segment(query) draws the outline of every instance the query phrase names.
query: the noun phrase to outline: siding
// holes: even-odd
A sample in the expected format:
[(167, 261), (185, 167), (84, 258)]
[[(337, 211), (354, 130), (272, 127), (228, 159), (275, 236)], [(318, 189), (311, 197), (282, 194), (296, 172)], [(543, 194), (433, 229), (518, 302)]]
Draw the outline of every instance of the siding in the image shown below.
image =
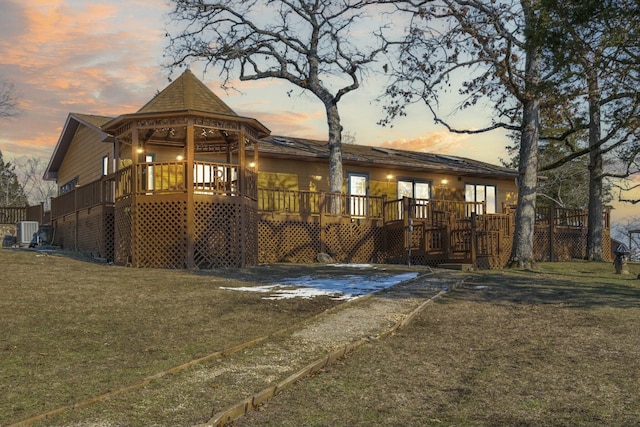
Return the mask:
[(58, 174), (57, 183), (59, 187), (70, 181), (76, 177), (79, 177), (78, 185), (84, 185), (99, 179), (102, 175), (102, 160), (105, 155), (109, 156), (111, 167), (113, 156), (113, 145), (107, 142), (102, 142), (97, 132), (80, 124), (76, 132), (59, 169)]

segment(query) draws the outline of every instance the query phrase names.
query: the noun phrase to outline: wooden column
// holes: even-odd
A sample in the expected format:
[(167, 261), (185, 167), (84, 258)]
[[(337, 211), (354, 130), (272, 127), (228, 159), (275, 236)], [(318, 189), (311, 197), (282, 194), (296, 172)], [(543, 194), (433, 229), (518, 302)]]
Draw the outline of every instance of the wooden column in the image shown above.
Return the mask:
[(241, 255), (240, 264), (242, 268), (246, 267), (247, 249), (247, 216), (249, 207), (248, 206), (246, 195), (245, 170), (246, 165), (245, 152), (245, 133), (241, 130), (238, 135), (239, 140), (238, 145), (238, 171), (237, 175), (238, 180), (237, 187), (241, 202), (240, 209), (240, 215), (239, 224), (241, 229), (240, 236), (240, 249)]
[(131, 153), (132, 165), (131, 178), (132, 182), (131, 195), (130, 221), (131, 231), (131, 266), (138, 267), (137, 262), (137, 250), (138, 234), (137, 219), (136, 215), (137, 211), (136, 206), (137, 200), (138, 178), (138, 147), (139, 141), (138, 134), (137, 123), (134, 119), (131, 126)]
[(195, 217), (194, 194), (194, 187), (195, 183), (194, 170), (195, 145), (194, 141), (195, 137), (195, 131), (192, 117), (187, 120), (186, 139), (186, 156), (184, 166), (186, 168), (185, 175), (187, 193), (186, 208), (187, 215), (186, 246), (186, 259), (185, 261), (186, 267), (190, 269), (195, 267)]

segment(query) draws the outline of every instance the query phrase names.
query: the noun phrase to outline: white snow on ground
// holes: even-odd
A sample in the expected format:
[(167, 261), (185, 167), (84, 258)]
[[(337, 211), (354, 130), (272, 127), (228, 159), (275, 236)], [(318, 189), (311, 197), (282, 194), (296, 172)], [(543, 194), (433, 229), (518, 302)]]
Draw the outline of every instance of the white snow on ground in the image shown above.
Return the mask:
[(418, 274), (417, 271), (389, 276), (381, 276), (377, 275), (365, 276), (350, 275), (337, 278), (316, 278), (309, 276), (304, 276), (297, 278), (287, 279), (278, 284), (249, 287), (220, 287), (220, 289), (253, 292), (269, 293), (263, 298), (273, 300), (293, 298), (311, 298), (322, 295), (326, 295), (339, 300), (349, 300), (390, 287), (402, 282), (415, 278)]

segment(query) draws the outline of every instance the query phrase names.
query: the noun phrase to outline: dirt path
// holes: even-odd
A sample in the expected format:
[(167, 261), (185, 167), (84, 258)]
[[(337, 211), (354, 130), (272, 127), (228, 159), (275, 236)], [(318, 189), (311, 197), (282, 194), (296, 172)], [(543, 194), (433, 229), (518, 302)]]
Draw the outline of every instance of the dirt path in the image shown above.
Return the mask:
[[(364, 341), (381, 337), (401, 326), (402, 322), (436, 296), (462, 283), (463, 274), (442, 270), (438, 270), (400, 284), (379, 293), (347, 304), (318, 317), (300, 329), (245, 351), (242, 358), (233, 365), (237, 379), (247, 388), (236, 404), (215, 413), (203, 426), (211, 426), (222, 425), (255, 408), (264, 401), (303, 378), (320, 370), (325, 366), (355, 348)], [(270, 379), (269, 384), (262, 389), (249, 387), (257, 378)], [(246, 392), (254, 393), (247, 397)]]

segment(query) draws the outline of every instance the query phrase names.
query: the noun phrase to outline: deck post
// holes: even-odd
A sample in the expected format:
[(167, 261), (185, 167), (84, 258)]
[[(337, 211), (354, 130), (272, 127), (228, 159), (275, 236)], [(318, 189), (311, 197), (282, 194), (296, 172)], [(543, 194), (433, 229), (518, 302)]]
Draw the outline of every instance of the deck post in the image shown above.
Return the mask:
[(240, 239), (240, 264), (241, 268), (245, 268), (247, 264), (246, 260), (247, 256), (247, 240), (246, 235), (247, 231), (248, 199), (247, 188), (245, 178), (246, 157), (245, 154), (245, 142), (246, 140), (244, 131), (240, 131), (239, 135), (238, 150), (238, 167), (237, 180), (238, 178), (237, 190), (239, 194), (241, 202), (240, 213), (240, 225), (241, 231), (239, 235)]
[(190, 117), (187, 122), (186, 135), (186, 161), (185, 165), (186, 171), (186, 186), (187, 192), (186, 213), (187, 217), (186, 238), (186, 258), (185, 263), (187, 268), (191, 269), (195, 267), (195, 224), (194, 189), (195, 185), (194, 166), (194, 134), (195, 134), (193, 118)]
[(471, 261), (472, 267), (474, 270), (477, 269), (477, 234), (476, 230), (477, 224), (477, 213), (472, 211), (471, 216)]
[(325, 221), (324, 214), (325, 216), (326, 201), (325, 192), (319, 192), (319, 204), (318, 208), (319, 212), (319, 225), (320, 245), (319, 245), (321, 253), (327, 253), (325, 240), (326, 238), (324, 227)]
[(131, 124), (131, 157), (132, 161), (131, 170), (131, 191), (130, 224), (131, 232), (130, 236), (131, 242), (130, 257), (131, 266), (138, 267), (137, 262), (138, 241), (139, 235), (137, 212), (138, 192), (140, 178), (138, 175), (139, 170), (138, 166), (139, 160), (138, 146), (139, 142), (139, 138), (137, 125), (137, 121), (133, 120)]

